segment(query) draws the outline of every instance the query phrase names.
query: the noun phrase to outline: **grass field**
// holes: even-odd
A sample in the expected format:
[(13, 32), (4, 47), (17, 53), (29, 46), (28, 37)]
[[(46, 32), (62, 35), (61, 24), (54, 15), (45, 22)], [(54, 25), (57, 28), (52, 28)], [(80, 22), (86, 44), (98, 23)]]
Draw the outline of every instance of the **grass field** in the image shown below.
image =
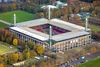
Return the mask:
[(0, 19), (1, 19), (8, 22), (13, 23), (13, 16), (15, 12), (17, 19), (17, 24), (19, 22), (28, 21), (34, 19), (36, 16), (36, 14), (32, 14), (27, 12), (18, 10), (18, 11), (4, 12), (6, 13), (0, 13)]
[(16, 51), (18, 50), (14, 47), (10, 48), (7, 46), (8, 44), (1, 42), (0, 43), (0, 55), (8, 53), (15, 51)]
[(76, 67), (100, 67), (100, 58), (97, 58), (97, 59), (84, 63)]
[[(99, 25), (91, 24), (89, 23), (88, 25), (91, 30), (91, 31), (96, 32), (100, 32), (100, 26)], [(82, 24), (85, 25), (85, 22)], [(85, 27), (85, 26), (84, 25), (84, 27)]]
[(92, 31), (96, 32), (100, 32), (100, 26), (97, 26), (93, 24), (90, 24), (90, 27)]
[(0, 28), (5, 28), (9, 26), (5, 24), (0, 22)]

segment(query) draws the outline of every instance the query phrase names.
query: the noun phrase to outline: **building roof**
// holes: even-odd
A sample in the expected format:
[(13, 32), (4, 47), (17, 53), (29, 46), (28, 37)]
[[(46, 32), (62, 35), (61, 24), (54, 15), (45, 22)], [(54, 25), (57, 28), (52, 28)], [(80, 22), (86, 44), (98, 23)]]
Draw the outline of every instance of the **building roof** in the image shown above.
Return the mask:
[(71, 31), (69, 32), (67, 32), (62, 34), (54, 35), (52, 36), (52, 40), (57, 41), (66, 40), (64, 39), (69, 39), (81, 36), (86, 35), (90, 34), (88, 33), (90, 32), (86, 32), (84, 27), (76, 25), (77, 24), (74, 24), (67, 22), (57, 19), (53, 19), (49, 20), (42, 18), (40, 19), (38, 19), (25, 22), (21, 23), (19, 23), (15, 26), (17, 27), (10, 27), (10, 29), (12, 29), (27, 35), (38, 39), (44, 41), (48, 41), (49, 39), (49, 35), (45, 33), (40, 32), (34, 29), (31, 29), (30, 27), (44, 24), (50, 24), (66, 29)]
[(73, 30), (85, 30), (85, 28), (81, 26), (74, 24), (72, 24), (72, 23), (61, 20), (57, 19), (52, 19), (51, 22), (53, 22), (49, 24), (51, 24), (62, 27), (62, 28), (69, 29), (72, 31)]
[(44, 40), (42, 41), (49, 40), (47, 38), (34, 33), (32, 33), (30, 32), (17, 27), (10, 27), (10, 29), (12, 29), (22, 33), (30, 36), (36, 38), (40, 40)]
[(60, 36), (58, 35), (53, 36), (52, 39), (56, 41), (66, 40), (69, 39), (81, 36), (86, 35), (90, 34), (89, 33), (85, 31), (75, 31), (77, 32), (72, 32), (61, 34)]
[(52, 8), (50, 9), (58, 8), (56, 6), (52, 5), (47, 5), (40, 7), (45, 9), (46, 8)]
[(62, 1), (56, 1), (56, 5), (57, 7), (61, 6), (64, 7), (62, 6), (67, 6), (69, 4), (65, 3), (61, 2)]
[(32, 20), (24, 22), (18, 23), (17, 22), (16, 27), (29, 27), (38, 25), (45, 24), (49, 22), (47, 19), (43, 18), (40, 19)]

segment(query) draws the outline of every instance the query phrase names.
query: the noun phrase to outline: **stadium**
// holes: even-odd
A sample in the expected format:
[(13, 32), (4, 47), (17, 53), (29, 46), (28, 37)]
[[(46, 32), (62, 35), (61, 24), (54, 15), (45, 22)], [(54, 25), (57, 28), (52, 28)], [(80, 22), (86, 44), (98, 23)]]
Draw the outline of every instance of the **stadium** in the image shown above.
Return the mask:
[(63, 21), (59, 19), (50, 19), (50, 20), (43, 18), (39, 18), (41, 19), (37, 19), (25, 22), (15, 24), (17, 25), (13, 27), (11, 27), (9, 28), (11, 32), (13, 32), (15, 34), (21, 39), (25, 41), (30, 41), (30, 40), (39, 45), (43, 45), (43, 47), (45, 47), (46, 49), (46, 47), (54, 49), (54, 50), (63, 51), (76, 47), (82, 46), (88, 44), (92, 43), (91, 42), (91, 36), (90, 32), (89, 32), (85, 30), (87, 28), (80, 26), (67, 22)]

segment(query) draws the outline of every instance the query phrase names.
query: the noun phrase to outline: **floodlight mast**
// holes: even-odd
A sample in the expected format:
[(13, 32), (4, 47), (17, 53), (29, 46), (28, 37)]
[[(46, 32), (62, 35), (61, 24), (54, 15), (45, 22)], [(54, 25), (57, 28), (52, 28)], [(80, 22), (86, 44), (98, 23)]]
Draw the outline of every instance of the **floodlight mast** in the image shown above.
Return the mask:
[[(46, 5), (48, 6), (44, 6), (40, 8), (47, 9), (48, 9), (48, 19), (50, 23), (51, 15), (51, 9), (54, 9), (58, 7), (51, 5)], [(49, 26), (49, 45), (48, 46), (50, 50), (52, 47), (52, 26)]]
[(52, 46), (52, 26), (49, 26), (49, 47), (51, 50)]
[(87, 16), (86, 19), (85, 27), (85, 31), (88, 31), (88, 22), (89, 16)]
[(41, 8), (46, 9), (48, 9), (48, 20), (52, 19), (51, 18), (51, 9), (54, 9), (58, 7), (51, 5), (44, 5), (46, 6), (42, 6)]
[(48, 18), (50, 21), (51, 17), (51, 9), (52, 8), (48, 7)]
[(14, 26), (16, 26), (16, 14), (14, 12)]

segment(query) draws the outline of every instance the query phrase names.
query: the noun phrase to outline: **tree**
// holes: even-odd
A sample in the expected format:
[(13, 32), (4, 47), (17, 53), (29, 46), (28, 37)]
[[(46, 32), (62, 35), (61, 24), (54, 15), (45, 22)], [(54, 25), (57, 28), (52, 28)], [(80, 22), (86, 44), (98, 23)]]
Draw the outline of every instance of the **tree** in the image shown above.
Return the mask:
[(31, 67), (36, 67), (35, 64), (32, 64)]
[(5, 39), (2, 35), (1, 37), (1, 41), (4, 41)]
[(16, 39), (13, 39), (13, 45), (17, 46), (18, 44), (18, 39), (14, 38)]
[(29, 48), (26, 48), (24, 52), (25, 58), (26, 59), (30, 59), (31, 58), (31, 54)]
[(93, 47), (89, 50), (91, 50), (91, 53), (95, 53), (97, 51), (96, 47)]
[(0, 63), (3, 63), (4, 59), (1, 55), (0, 58)]
[(4, 67), (4, 64), (2, 63), (0, 63), (0, 67)]
[(4, 63), (8, 64), (7, 63), (8, 59), (7, 55), (2, 56), (4, 57)]
[(45, 61), (41, 61), (41, 65), (40, 63), (41, 67), (48, 67), (47, 63)]
[(29, 59), (30, 57), (30, 52), (29, 50), (26, 54), (26, 58)]
[(24, 59), (23, 54), (24, 53), (19, 53), (19, 60), (22, 61)]
[(8, 59), (7, 64), (12, 64), (13, 62), (12, 54), (8, 54)]
[(30, 50), (30, 57), (33, 58), (38, 55), (37, 54), (33, 49), (31, 52)]
[(35, 44), (35, 43), (31, 41), (30, 42), (29, 40), (28, 45), (30, 49), (34, 49), (35, 47), (34, 48)]
[(7, 59), (7, 64), (17, 63), (16, 62), (18, 61), (19, 57), (18, 53), (10, 53), (12, 54), (8, 54)]
[(82, 52), (81, 50), (79, 54), (85, 56), (86, 55), (86, 51), (84, 50), (82, 50)]
[(26, 66), (24, 67), (37, 67), (34, 65), (38, 62), (33, 60), (35, 59), (33, 58), (34, 59), (29, 59), (25, 61), (24, 65)]
[(18, 53), (14, 53), (13, 55), (12, 53), (12, 58), (14, 62), (17, 62), (19, 58), (19, 54)]
[(11, 37), (7, 37), (6, 40), (7, 43), (11, 43), (12, 39)]
[(39, 46), (39, 44), (36, 48), (36, 52), (40, 55), (44, 53), (44, 49), (43, 46)]

